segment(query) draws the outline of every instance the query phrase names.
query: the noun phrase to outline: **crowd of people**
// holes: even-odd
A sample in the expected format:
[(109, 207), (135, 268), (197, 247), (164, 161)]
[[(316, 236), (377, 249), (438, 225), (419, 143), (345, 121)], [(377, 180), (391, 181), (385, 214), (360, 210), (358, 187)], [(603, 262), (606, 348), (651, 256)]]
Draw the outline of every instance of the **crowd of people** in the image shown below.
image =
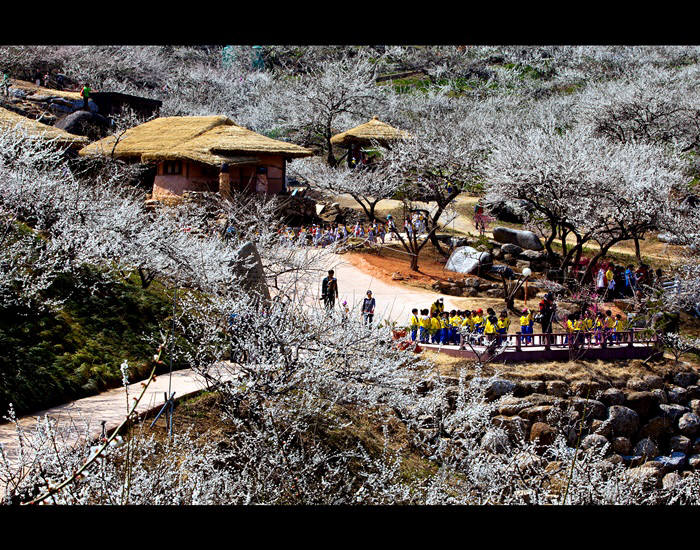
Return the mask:
[(498, 316), (492, 308), (487, 308), (486, 313), (480, 308), (472, 311), (468, 310), (452, 310), (448, 312), (444, 310), (444, 302), (441, 297), (429, 308), (419, 310), (416, 308), (412, 309), (409, 325), (411, 341), (424, 343), (462, 345), (467, 341), (478, 344), (494, 342), (500, 344), (507, 336), (510, 323), (510, 319), (506, 310), (502, 310)]
[[(440, 298), (428, 308), (422, 309), (414, 308), (411, 313), (408, 326), (411, 340), (415, 342), (464, 346), (467, 342), (479, 345), (499, 345), (514, 337), (508, 335), (511, 322), (507, 309), (502, 309), (498, 315), (493, 308), (468, 310), (444, 310), (444, 299)], [(618, 333), (628, 330), (628, 324), (620, 314), (613, 314), (611, 309), (600, 311), (593, 306), (580, 312), (567, 314), (565, 320), (561, 319), (562, 332), (566, 333), (562, 344), (581, 344), (585, 342), (599, 345), (605, 343), (615, 344), (622, 342)], [(542, 333), (551, 333), (556, 317), (556, 308), (553, 297), (550, 293), (539, 303), (539, 311), (535, 312), (527, 307), (523, 309), (517, 321), (522, 344), (533, 344), (534, 323), (542, 324)]]
[(344, 224), (337, 223), (321, 224), (312, 224), (308, 226), (292, 227), (284, 225), (279, 227), (278, 233), (282, 242), (288, 245), (322, 247), (347, 240), (351, 237), (363, 239), (371, 243), (385, 243), (392, 240), (392, 231), (396, 231), (395, 223), (392, 217), (388, 216), (387, 223), (376, 221), (369, 223), (358, 222), (349, 228)]
[[(388, 215), (386, 222), (375, 220), (371, 222), (357, 222), (349, 227), (345, 224), (337, 223), (303, 225), (298, 227), (293, 227), (286, 225), (280, 225), (278, 233), (283, 244), (301, 246), (324, 247), (335, 243), (344, 241), (351, 237), (359, 238), (374, 244), (379, 243), (384, 244), (394, 240), (393, 235), (398, 232), (396, 222), (392, 215)], [(414, 234), (427, 234), (427, 216), (421, 212), (414, 212), (404, 220), (403, 231), (409, 237)]]
[[(643, 263), (637, 268), (633, 265), (621, 266), (607, 262), (597, 267), (594, 271), (594, 285), (597, 293), (604, 301), (635, 296), (642, 285), (653, 285), (661, 281), (662, 275), (661, 269), (651, 270), (647, 265)], [(586, 269), (583, 265), (581, 269)]]

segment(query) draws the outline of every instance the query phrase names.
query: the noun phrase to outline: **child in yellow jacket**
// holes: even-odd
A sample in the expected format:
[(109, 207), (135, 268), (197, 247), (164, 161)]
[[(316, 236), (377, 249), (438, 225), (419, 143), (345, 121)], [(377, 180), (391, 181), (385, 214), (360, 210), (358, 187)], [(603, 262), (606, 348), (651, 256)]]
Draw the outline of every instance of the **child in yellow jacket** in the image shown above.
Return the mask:
[(520, 330), (521, 334), (526, 335), (523, 339), (526, 343), (532, 343), (532, 336), (528, 336), (528, 334), (531, 334), (532, 326), (531, 322), (532, 318), (532, 314), (528, 308), (523, 309), (522, 314), (519, 319), (520, 326)]
[(507, 339), (507, 335), (510, 323), (510, 319), (509, 318), (506, 310), (503, 310), (500, 315), (499, 319), (497, 323), (496, 331), (498, 335), (498, 344), (500, 345), (503, 341)]
[(441, 335), (441, 325), (439, 317), (437, 312), (432, 312), (430, 319), (430, 331), (431, 343), (435, 344), (439, 343), (439, 339)]
[(420, 327), (420, 343), (427, 343), (429, 340), (431, 325), (431, 320), (429, 316), (429, 311), (430, 310), (426, 309), (421, 310)]
[(417, 334), (420, 323), (418, 316), (418, 308), (412, 308), (411, 315), (409, 319), (409, 325), (411, 336), (411, 341), (415, 342), (417, 338)]

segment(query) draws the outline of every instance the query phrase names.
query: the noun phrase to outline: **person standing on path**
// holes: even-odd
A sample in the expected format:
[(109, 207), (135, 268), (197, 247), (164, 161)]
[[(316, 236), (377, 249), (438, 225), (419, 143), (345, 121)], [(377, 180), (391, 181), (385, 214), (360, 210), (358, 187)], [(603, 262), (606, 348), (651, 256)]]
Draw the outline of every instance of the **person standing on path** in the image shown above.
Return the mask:
[(89, 110), (88, 104), (89, 98), (91, 92), (91, 88), (86, 84), (85, 84), (81, 91), (81, 94), (80, 94), (83, 99), (83, 105), (82, 109), (87, 109)]
[(362, 311), (365, 326), (370, 327), (373, 319), (376, 303), (375, 299), (373, 298), (371, 290), (368, 290), (365, 299), (363, 300)]
[(9, 97), (10, 79), (9, 74), (6, 70), (5, 72), (4, 70), (2, 80), (0, 83), (0, 88), (2, 88), (3, 94), (5, 97)]
[(322, 282), (321, 297), (327, 309), (333, 309), (335, 300), (338, 296), (338, 291), (337, 280), (334, 276), (334, 270), (328, 270), (328, 276), (324, 278)]

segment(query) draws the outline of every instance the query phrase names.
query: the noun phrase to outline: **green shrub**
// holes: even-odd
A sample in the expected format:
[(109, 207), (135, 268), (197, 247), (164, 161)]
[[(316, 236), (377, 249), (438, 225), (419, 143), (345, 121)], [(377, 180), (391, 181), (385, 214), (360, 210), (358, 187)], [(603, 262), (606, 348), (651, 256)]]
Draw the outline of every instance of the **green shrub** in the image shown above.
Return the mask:
[(172, 310), (170, 294), (156, 281), (145, 291), (136, 280), (111, 279), (107, 284), (99, 284), (93, 293), (89, 288), (103, 275), (93, 270), (84, 270), (79, 277), (62, 276), (50, 287), (46, 297), (64, 299), (63, 306), (57, 311), (39, 312), (26, 308), (0, 306), (0, 411), (5, 412), (11, 402), (19, 414), (45, 408), (119, 385), (122, 377), (120, 366), (126, 358), (131, 368), (129, 378), (135, 380), (148, 374), (148, 364), (155, 350), (143, 337), (147, 334), (156, 334), (161, 327), (165, 327)]

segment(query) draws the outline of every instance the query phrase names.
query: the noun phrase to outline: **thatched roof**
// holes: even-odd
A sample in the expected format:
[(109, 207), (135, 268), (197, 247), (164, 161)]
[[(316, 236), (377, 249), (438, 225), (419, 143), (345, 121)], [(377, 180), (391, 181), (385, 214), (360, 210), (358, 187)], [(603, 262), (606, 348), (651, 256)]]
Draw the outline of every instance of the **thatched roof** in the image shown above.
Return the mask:
[(55, 139), (60, 146), (81, 147), (89, 143), (88, 138), (72, 134), (60, 129), (20, 115), (4, 108), (0, 107), (0, 128), (11, 128), (18, 127), (26, 131), (28, 135), (35, 138), (50, 139)]
[(20, 89), (27, 93), (29, 99), (37, 97), (61, 97), (72, 100), (82, 100), (82, 96), (80, 95), (80, 91), (68, 91), (49, 88), (38, 86), (34, 83), (13, 78), (11, 84), (12, 88)]
[[(235, 124), (226, 116), (193, 117), (168, 117), (158, 118), (130, 129), (119, 139), (113, 155), (117, 158), (140, 158), (142, 162), (181, 159), (188, 159), (217, 166), (224, 162), (231, 164), (254, 163), (258, 160), (254, 155), (265, 154), (279, 155), (289, 158), (307, 157), (313, 154), (311, 150), (289, 143), (268, 138)], [(115, 141), (115, 136), (110, 136), (91, 144), (80, 151), (80, 155), (111, 154)]]
[(346, 147), (353, 143), (355, 143), (366, 146), (371, 145), (372, 141), (376, 141), (381, 144), (386, 144), (389, 142), (409, 138), (410, 133), (397, 129), (386, 123), (381, 121), (375, 116), (369, 121), (356, 127), (336, 135), (331, 138), (331, 144)]

